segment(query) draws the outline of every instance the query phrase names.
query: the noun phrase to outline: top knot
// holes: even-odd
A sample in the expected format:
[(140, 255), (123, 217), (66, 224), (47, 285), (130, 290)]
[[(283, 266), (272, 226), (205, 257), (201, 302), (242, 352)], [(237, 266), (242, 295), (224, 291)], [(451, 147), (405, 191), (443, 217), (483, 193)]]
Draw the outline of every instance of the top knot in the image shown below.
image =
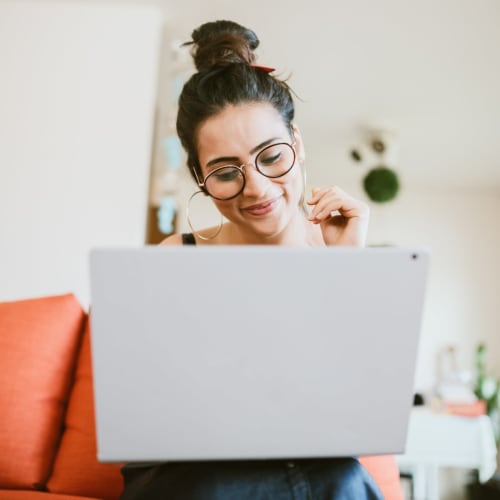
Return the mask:
[(243, 63), (249, 65), (253, 64), (256, 58), (253, 51), (259, 46), (259, 40), (253, 31), (231, 21), (221, 20), (207, 23), (206, 23), (194, 30), (192, 34), (192, 41), (183, 45), (193, 45), (192, 54), (197, 71), (204, 71), (209, 70), (214, 67), (220, 67), (236, 63)]

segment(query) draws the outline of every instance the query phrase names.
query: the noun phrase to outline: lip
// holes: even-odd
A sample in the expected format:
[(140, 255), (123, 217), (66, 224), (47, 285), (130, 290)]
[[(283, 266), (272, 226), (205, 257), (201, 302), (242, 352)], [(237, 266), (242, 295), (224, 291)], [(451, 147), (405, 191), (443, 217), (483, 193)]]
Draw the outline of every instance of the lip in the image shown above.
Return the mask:
[(281, 199), (282, 195), (276, 197), (269, 200), (263, 201), (263, 202), (246, 207), (242, 208), (242, 210), (252, 215), (260, 216), (265, 215), (273, 211)]

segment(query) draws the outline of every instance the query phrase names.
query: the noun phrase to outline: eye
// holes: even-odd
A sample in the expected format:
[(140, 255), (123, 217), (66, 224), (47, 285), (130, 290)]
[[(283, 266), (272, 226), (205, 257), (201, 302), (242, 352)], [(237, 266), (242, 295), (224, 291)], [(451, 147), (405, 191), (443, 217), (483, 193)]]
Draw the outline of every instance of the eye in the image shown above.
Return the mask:
[(219, 182), (229, 182), (234, 180), (237, 179), (240, 174), (239, 170), (235, 168), (224, 168), (219, 171), (215, 171), (211, 176), (215, 180)]
[(274, 164), (280, 161), (282, 156), (281, 152), (279, 152), (275, 154), (269, 154), (261, 155), (259, 158), (259, 163), (264, 166), (269, 166)]

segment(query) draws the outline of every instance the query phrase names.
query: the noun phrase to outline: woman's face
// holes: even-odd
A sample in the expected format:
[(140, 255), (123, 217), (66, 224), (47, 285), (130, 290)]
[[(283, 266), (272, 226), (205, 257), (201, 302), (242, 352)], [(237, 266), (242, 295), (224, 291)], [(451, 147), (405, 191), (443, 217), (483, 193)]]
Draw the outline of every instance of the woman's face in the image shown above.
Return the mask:
[[(278, 235), (288, 226), (291, 220), (300, 214), (299, 206), (303, 189), (302, 175), (298, 159), (303, 159), (304, 151), (299, 131), (294, 127), (293, 137), (276, 109), (268, 103), (246, 103), (234, 106), (229, 105), (216, 115), (209, 118), (199, 128), (197, 138), (197, 151), (202, 173), (204, 178), (216, 168), (227, 165), (245, 165), (244, 170), (246, 183), (242, 192), (234, 198), (224, 201), (212, 199), (219, 211), (230, 221), (237, 225), (242, 232), (251, 235), (258, 235), (264, 238)], [(255, 158), (266, 145), (282, 142), (295, 144), (296, 157), (294, 166), (287, 174), (278, 178), (268, 178), (257, 171), (255, 167)]]

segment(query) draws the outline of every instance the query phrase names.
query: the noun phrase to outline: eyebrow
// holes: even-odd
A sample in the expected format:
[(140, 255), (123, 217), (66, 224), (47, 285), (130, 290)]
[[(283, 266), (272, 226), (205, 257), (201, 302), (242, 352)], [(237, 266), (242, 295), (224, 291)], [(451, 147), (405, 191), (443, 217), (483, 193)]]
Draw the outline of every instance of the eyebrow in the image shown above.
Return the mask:
[[(236, 163), (240, 161), (240, 158), (233, 156), (224, 156), (222, 157), (218, 157), (209, 161), (206, 165), (208, 167), (224, 162), (227, 163)], [(283, 139), (278, 137), (274, 137), (261, 143), (255, 147), (250, 151), (250, 154), (253, 154), (277, 140), (281, 140)]]

